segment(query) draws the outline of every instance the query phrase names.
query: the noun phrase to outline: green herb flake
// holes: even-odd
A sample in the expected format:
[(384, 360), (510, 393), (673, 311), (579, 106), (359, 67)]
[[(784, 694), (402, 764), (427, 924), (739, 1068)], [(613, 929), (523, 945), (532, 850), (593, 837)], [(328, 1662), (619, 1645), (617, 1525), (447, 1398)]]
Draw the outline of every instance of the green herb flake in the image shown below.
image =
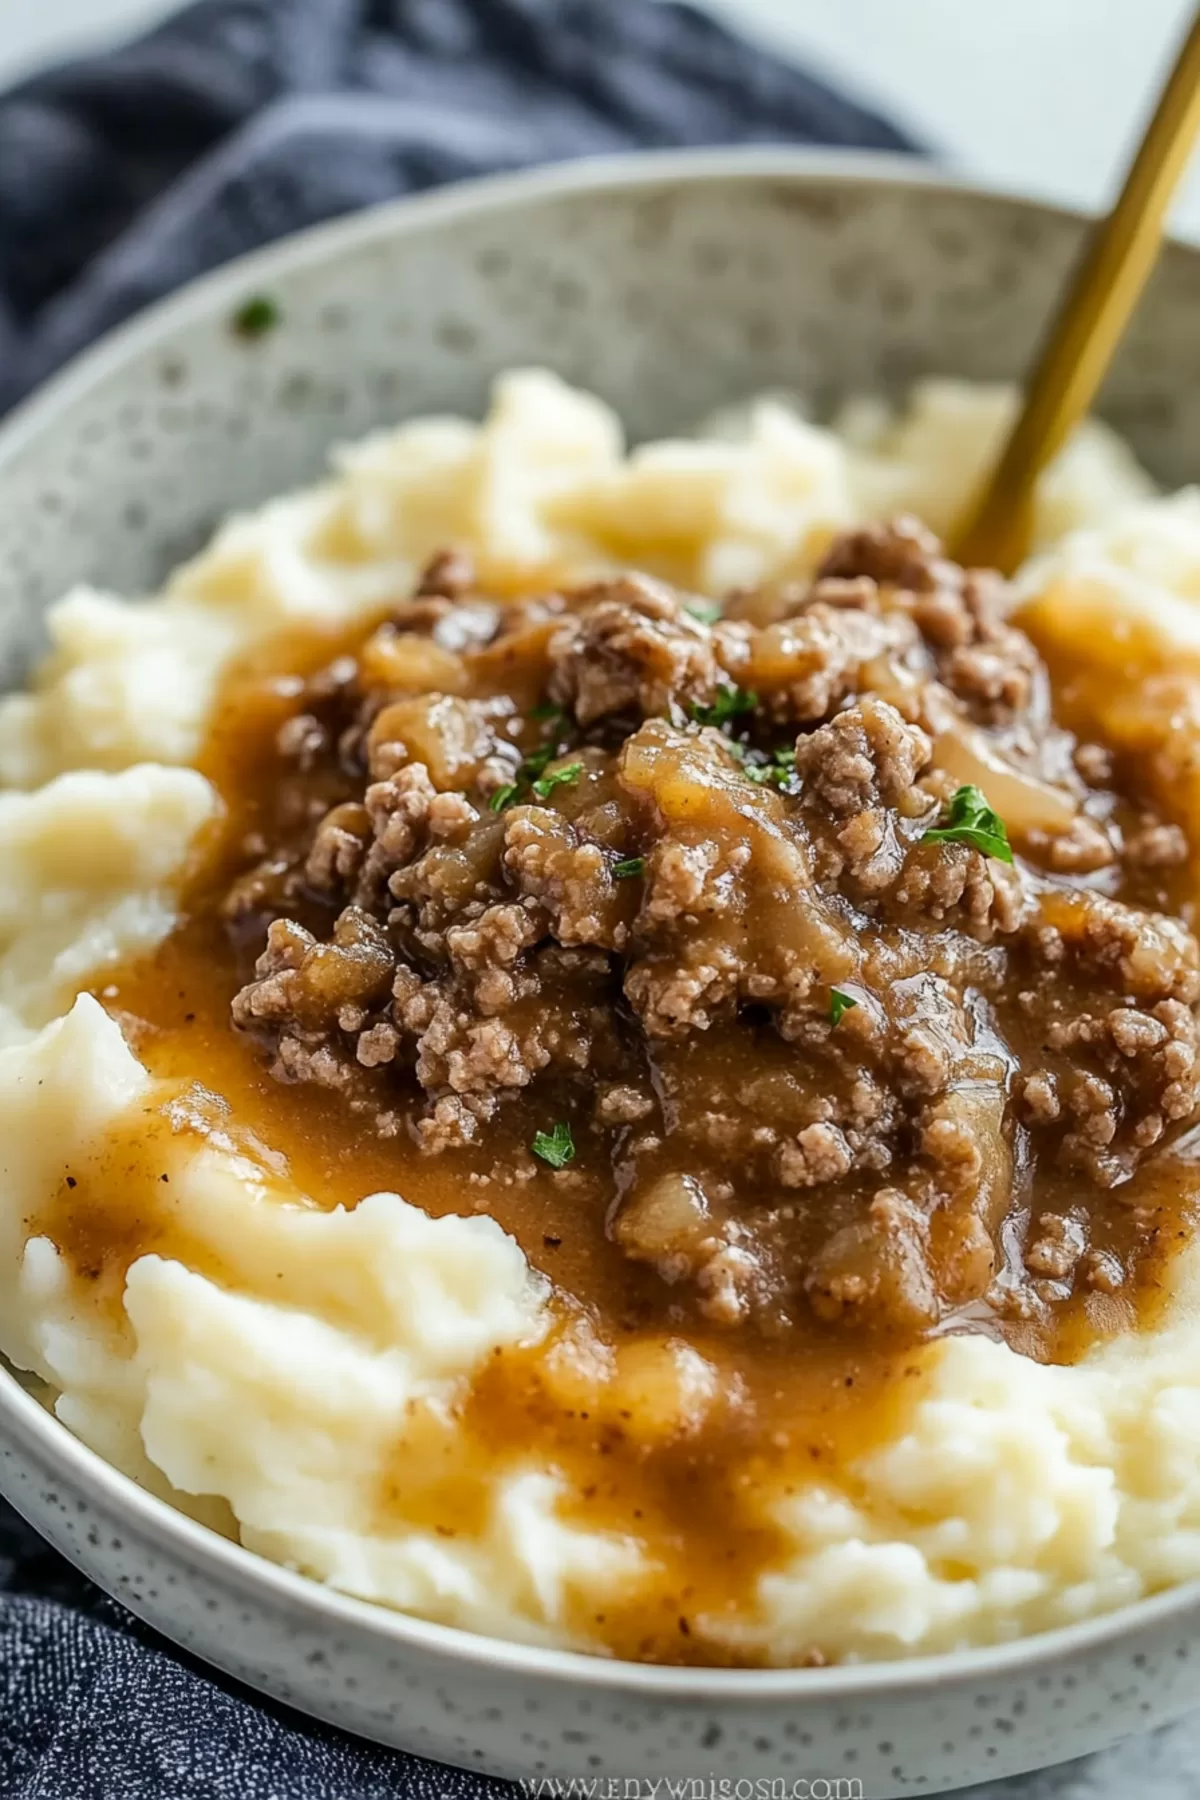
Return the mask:
[(574, 1159), (575, 1148), (570, 1127), (566, 1122), (560, 1121), (555, 1124), (551, 1133), (536, 1132), (531, 1145), (533, 1153), (553, 1169), (562, 1169)]
[(548, 702), (540, 704), (532, 709), (529, 715), (530, 719), (536, 722), (559, 722), (565, 720), (567, 715), (562, 707), (554, 703)]
[(259, 294), (246, 300), (233, 315), (232, 327), (236, 335), (247, 340), (257, 340), (267, 335), (280, 324), (282, 316), (278, 303), (267, 295)]
[(720, 689), (713, 703), (707, 706), (695, 705), (690, 708), (690, 716), (696, 723), (719, 727), (735, 717), (754, 710), (758, 703), (757, 693), (744, 691), (736, 685)]
[(536, 776), (540, 776), (556, 753), (554, 744), (548, 744), (538, 748), (525, 757), (522, 767), (522, 772), (525, 777), (531, 780)]
[(757, 785), (769, 785), (782, 789), (795, 771), (795, 750), (783, 749), (773, 752), (769, 760), (765, 754), (735, 740), (730, 740), (728, 746), (730, 754), (740, 763), (747, 778)]
[(614, 879), (623, 880), (636, 878), (642, 875), (645, 867), (645, 859), (639, 855), (620, 861), (614, 865), (613, 871)]
[(492, 795), (489, 802), (489, 807), (492, 812), (497, 813), (502, 812), (514, 799), (518, 792), (518, 784), (510, 783), (499, 788)]
[(857, 1007), (859, 1003), (855, 999), (834, 987), (830, 992), (830, 1003), (829, 1014), (832, 1027), (836, 1028), (840, 1023), (845, 1013)]
[(958, 842), (973, 847), (985, 855), (1009, 864), (1014, 860), (1004, 823), (988, 804), (982, 791), (976, 786), (969, 784), (958, 788), (950, 801), (945, 825), (928, 830), (923, 834), (923, 841)]
[(557, 770), (553, 770), (532, 783), (533, 791), (541, 799), (547, 799), (556, 787), (574, 783), (583, 772), (584, 766), (582, 762), (575, 762)]
[(721, 603), (697, 600), (684, 601), (684, 610), (697, 621), (711, 626), (720, 620), (723, 615)]

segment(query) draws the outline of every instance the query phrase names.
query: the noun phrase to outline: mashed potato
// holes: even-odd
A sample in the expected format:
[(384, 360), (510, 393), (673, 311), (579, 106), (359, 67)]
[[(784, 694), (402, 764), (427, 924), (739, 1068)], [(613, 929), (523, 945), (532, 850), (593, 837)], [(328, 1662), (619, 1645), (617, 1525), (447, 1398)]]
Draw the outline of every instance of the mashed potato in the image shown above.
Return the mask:
[[(487, 420), (421, 419), (339, 453), (329, 483), (234, 521), (156, 597), (134, 601), (80, 589), (50, 612), (52, 649), (29, 691), (0, 702), (0, 1348), (51, 1386), (61, 1420), (130, 1475), (268, 1556), (359, 1596), (495, 1635), (597, 1648), (578, 1619), (615, 1595), (632, 1604), (655, 1570), (637, 1535), (572, 1524), (562, 1505), (562, 1478), (512, 1451), (468, 1466), (455, 1421), (460, 1397), (497, 1349), (536, 1343), (552, 1330), (547, 1285), (496, 1223), (480, 1215), (433, 1220), (393, 1192), (330, 1211), (301, 1191), (270, 1145), (251, 1140), (214, 1094), (204, 1119), (187, 1116), (86, 988), (102, 986), (104, 969), (168, 934), (175, 894), (219, 803), (194, 767), (220, 681), (235, 661), (293, 628), (365, 621), (446, 542), (471, 549), (484, 584), (501, 589), (633, 563), (706, 592), (809, 571), (840, 526), (907, 508), (944, 531), (960, 511), (1012, 411), (1012, 395), (942, 381), (922, 384), (901, 418), (859, 402), (828, 431), (769, 399), (699, 438), (624, 449), (619, 423), (603, 404), (535, 371), (503, 378)], [(819, 1645), (828, 1656), (871, 1659), (1002, 1640), (1083, 1617), (1200, 1573), (1200, 1331), (1188, 1306), (1185, 1258), (1175, 1308), (1155, 1331), (1113, 1339), (1072, 1367), (1044, 1367), (984, 1337), (949, 1337), (921, 1351), (919, 1390), (900, 1428), (844, 1474), (760, 1502), (785, 1549), (734, 1615), (700, 1621), (714, 1642), (782, 1664)], [(1113, 434), (1089, 425), (1048, 475), (1040, 492), (1036, 555), (1020, 579), (1025, 618), (1043, 646), (1070, 653), (1096, 681), (1095, 704), (1115, 738), (1147, 752), (1163, 785), (1193, 784), (1200, 729), (1189, 678), (1200, 676), (1200, 496), (1160, 499)], [(68, 1177), (73, 1193), (131, 1143), (124, 1202), (167, 1188), (177, 1254), (140, 1254), (116, 1296), (29, 1227)], [(438, 1483), (470, 1486), (469, 1522), (450, 1536), (435, 1525)], [(676, 1409), (703, 1404), (704, 1375), (679, 1355), (670, 1373)], [(1163, 690), (1158, 727), (1128, 703), (1129, 674)]]

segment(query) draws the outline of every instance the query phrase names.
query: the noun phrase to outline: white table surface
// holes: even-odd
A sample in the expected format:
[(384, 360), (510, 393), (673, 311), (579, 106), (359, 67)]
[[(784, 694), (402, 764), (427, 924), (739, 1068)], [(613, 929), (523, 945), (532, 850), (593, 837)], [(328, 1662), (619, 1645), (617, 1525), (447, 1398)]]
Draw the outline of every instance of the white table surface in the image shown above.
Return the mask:
[[(944, 0), (707, 0), (712, 9), (891, 109), (962, 169), (1004, 186), (1094, 208), (1111, 192), (1170, 53), (1193, 9), (1185, 0)], [(0, 0), (0, 83), (44, 60), (136, 28), (172, 9), (162, 0)], [(1200, 236), (1200, 172), (1196, 167), (1177, 208), (1176, 228)]]

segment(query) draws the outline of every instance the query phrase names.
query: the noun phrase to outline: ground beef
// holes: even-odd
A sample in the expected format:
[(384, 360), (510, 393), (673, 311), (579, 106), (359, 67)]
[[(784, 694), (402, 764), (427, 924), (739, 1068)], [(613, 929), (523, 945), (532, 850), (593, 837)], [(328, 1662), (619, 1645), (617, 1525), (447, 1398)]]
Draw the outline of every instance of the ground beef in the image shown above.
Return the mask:
[(835, 541), (817, 573), (817, 585), (827, 578), (860, 579), (870, 582), (873, 588), (894, 589), (918, 594), (935, 593), (944, 587), (953, 587), (963, 571), (944, 557), (937, 537), (912, 515), (904, 515), (887, 522), (846, 532)]
[(931, 740), (919, 727), (907, 724), (894, 707), (874, 694), (866, 694), (849, 705), (828, 724), (796, 740), (795, 770), (809, 800), (825, 804), (838, 817), (848, 817), (882, 805), (894, 808), (931, 762)]
[(1180, 867), (1186, 862), (1189, 854), (1186, 836), (1178, 825), (1151, 820), (1139, 822), (1137, 828), (1126, 838), (1125, 857), (1132, 865), (1153, 869), (1167, 869)]
[(771, 623), (737, 644), (742, 653), (735, 660), (726, 646), (726, 658), (743, 687), (753, 692), (764, 718), (775, 724), (812, 725), (827, 718), (858, 690), (863, 669), (887, 656), (902, 658), (919, 643), (911, 620), (902, 611), (880, 612), (875, 601), (870, 608), (848, 608), (818, 600), (807, 604), (796, 615)]
[(330, 809), (317, 826), (305, 864), (305, 879), (314, 890), (331, 895), (355, 885), (373, 837), (373, 819), (367, 806), (357, 802), (346, 802)]
[(864, 579), (900, 594), (934, 656), (940, 677), (974, 716), (993, 722), (1010, 717), (1028, 703), (1039, 658), (1027, 637), (1006, 622), (1004, 585), (992, 571), (965, 570), (945, 558), (936, 537), (912, 517), (902, 519), (848, 534), (835, 544), (820, 573), (826, 580)]
[(395, 968), (387, 936), (376, 920), (356, 907), (347, 907), (336, 919), (328, 942), (319, 942), (305, 928), (290, 920), (276, 920), (269, 928), (266, 947), (257, 962), (254, 981), (241, 991), (233, 1003), (233, 1023), (247, 1030), (275, 1029), (276, 1038), (276, 1073), (293, 1080), (311, 1080), (327, 1088), (347, 1086), (348, 1076), (344, 1037), (354, 1036), (374, 1009), (386, 1001)]
[(435, 553), (421, 573), (415, 591), (415, 598), (420, 599), (430, 596), (443, 597), (452, 601), (462, 600), (471, 594), (476, 584), (475, 566), (471, 556), (460, 548), (452, 548)]
[(633, 713), (653, 717), (672, 704), (696, 704), (712, 700), (720, 675), (711, 632), (686, 612), (681, 596), (666, 586), (641, 576), (624, 576), (583, 592), (580, 610), (563, 623), (550, 642), (550, 697), (570, 708), (581, 727), (612, 714)]
[(625, 948), (629, 932), (628, 889), (623, 893), (613, 874), (614, 858), (604, 845), (585, 835), (577, 826), (547, 807), (515, 807), (506, 817), (503, 868), (519, 893), (546, 911), (554, 937), (563, 945), (593, 945), (619, 951)]
[[(479, 593), (469, 559), (446, 551), (364, 642), (301, 683), (274, 740), (275, 772), (260, 827), (246, 839), (224, 903), (231, 935), (258, 958), (233, 1007), (234, 1025), (263, 1042), (277, 1078), (330, 1089), (385, 1139), (407, 1131), (428, 1155), (490, 1154), (486, 1180), (529, 1182), (539, 1138), (558, 1119), (618, 1249), (714, 1326), (779, 1330), (802, 1308), (827, 1328), (922, 1333), (965, 1311), (1028, 1321), (1080, 1294), (1121, 1290), (1155, 1218), (1151, 1183), (1173, 1141), (1200, 1111), (1200, 951), (1182, 916), (1189, 845), (1178, 823), (1152, 811), (1104, 744), (1078, 742), (1051, 717), (1048, 678), (1030, 641), (1007, 621), (1004, 583), (951, 563), (924, 527), (905, 519), (840, 538), (812, 583), (739, 596), (721, 619), (694, 597), (636, 573), (505, 603)], [(981, 786), (1010, 828), (957, 827), (957, 807)]]

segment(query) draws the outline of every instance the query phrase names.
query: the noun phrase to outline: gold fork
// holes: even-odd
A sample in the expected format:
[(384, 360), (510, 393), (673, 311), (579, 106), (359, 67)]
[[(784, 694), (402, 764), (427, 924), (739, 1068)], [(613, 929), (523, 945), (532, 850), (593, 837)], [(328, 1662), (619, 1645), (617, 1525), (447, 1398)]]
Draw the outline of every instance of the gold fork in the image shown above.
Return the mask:
[(1200, 125), (1200, 14), (1198, 10), (1112, 212), (1095, 227), (1044, 342), (1028, 384), (1023, 407), (1000, 456), (951, 546), (953, 556), (965, 564), (993, 566), (1011, 574), (1026, 553), (1030, 541), (1035, 481), (1088, 410), (1157, 257), (1167, 207), (1188, 162)]

